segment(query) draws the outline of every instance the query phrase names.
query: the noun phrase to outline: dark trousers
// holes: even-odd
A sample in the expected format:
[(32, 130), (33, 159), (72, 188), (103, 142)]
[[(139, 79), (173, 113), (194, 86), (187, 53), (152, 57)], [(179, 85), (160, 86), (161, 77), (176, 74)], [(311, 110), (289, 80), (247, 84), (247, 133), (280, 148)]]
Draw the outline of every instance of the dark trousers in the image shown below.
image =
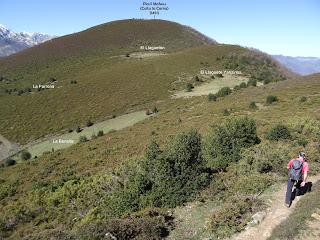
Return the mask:
[[(294, 199), (297, 196), (295, 195), (300, 195), (301, 191), (302, 193), (301, 187), (300, 185), (302, 181), (301, 180), (297, 181), (292, 180), (289, 178), (288, 177), (287, 190), (285, 199), (285, 203), (287, 204), (291, 204), (291, 203)], [(296, 187), (292, 193), (292, 189), (295, 183), (296, 183)]]

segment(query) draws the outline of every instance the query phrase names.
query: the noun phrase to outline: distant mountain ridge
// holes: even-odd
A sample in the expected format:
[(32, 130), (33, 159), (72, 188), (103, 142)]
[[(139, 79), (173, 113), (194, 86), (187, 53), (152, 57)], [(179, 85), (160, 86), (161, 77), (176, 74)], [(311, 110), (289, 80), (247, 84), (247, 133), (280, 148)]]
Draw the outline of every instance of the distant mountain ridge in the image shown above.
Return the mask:
[(273, 58), (294, 72), (299, 74), (302, 75), (307, 75), (320, 72), (320, 58), (314, 57), (295, 57), (279, 55), (272, 55)]
[(0, 24), (0, 57), (4, 57), (13, 54), (22, 50), (44, 42), (53, 38), (53, 36), (48, 35), (40, 33), (34, 33), (22, 32), (18, 33), (11, 30), (4, 26), (5, 25)]

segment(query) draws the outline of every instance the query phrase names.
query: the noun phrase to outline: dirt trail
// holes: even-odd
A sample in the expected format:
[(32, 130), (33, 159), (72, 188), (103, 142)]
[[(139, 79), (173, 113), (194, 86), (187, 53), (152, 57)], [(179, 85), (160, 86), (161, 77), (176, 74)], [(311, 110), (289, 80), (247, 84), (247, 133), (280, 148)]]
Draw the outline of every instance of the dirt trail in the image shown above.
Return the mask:
[[(284, 196), (286, 189), (286, 184), (283, 184), (280, 189), (273, 193), (271, 195), (270, 207), (268, 209), (267, 214), (263, 221), (258, 225), (251, 227), (244, 231), (238, 234), (231, 238), (231, 240), (264, 240), (271, 236), (273, 229), (288, 217), (293, 211), (297, 203), (301, 197), (297, 197), (293, 202), (292, 207), (288, 208), (284, 206)], [(320, 179), (320, 175), (315, 176), (311, 176), (308, 180), (314, 183)]]

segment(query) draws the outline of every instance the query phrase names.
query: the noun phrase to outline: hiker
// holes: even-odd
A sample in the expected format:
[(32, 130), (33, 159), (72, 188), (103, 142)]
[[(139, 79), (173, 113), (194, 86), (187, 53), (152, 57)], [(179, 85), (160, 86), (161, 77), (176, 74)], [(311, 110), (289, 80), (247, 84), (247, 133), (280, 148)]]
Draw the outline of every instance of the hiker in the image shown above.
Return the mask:
[(298, 158), (291, 159), (288, 163), (287, 167), (289, 170), (287, 189), (285, 200), (285, 205), (290, 208), (292, 201), (292, 189), (294, 185), (295, 184), (296, 184), (296, 188), (298, 192), (301, 192), (301, 188), (303, 188), (306, 184), (307, 176), (309, 169), (309, 165), (306, 160), (306, 156), (304, 152), (300, 152)]

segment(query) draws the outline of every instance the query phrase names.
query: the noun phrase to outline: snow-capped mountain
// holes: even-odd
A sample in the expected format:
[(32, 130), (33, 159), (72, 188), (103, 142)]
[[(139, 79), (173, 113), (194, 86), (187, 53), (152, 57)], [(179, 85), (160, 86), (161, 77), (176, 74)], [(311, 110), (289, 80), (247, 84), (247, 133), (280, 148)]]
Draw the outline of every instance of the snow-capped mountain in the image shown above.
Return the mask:
[(4, 57), (20, 51), (51, 39), (54, 37), (45, 34), (39, 33), (31, 33), (23, 32), (17, 33), (11, 30), (0, 24), (0, 57)]

